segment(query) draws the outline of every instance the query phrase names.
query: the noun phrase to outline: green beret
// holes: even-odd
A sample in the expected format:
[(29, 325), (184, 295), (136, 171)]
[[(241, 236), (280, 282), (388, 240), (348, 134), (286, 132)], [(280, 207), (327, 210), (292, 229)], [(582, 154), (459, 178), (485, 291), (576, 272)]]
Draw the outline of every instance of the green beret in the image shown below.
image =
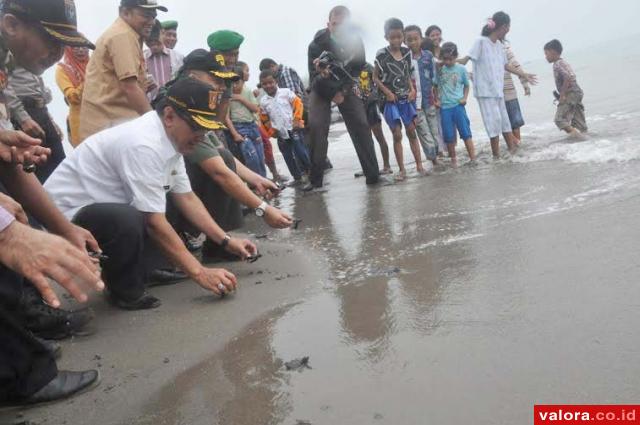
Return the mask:
[(236, 32), (228, 30), (222, 30), (213, 33), (208, 37), (207, 41), (210, 49), (223, 52), (238, 49), (242, 44), (245, 38), (240, 34)]
[(167, 30), (177, 30), (178, 28), (178, 22), (173, 20), (171, 21), (165, 21), (161, 23), (162, 29)]

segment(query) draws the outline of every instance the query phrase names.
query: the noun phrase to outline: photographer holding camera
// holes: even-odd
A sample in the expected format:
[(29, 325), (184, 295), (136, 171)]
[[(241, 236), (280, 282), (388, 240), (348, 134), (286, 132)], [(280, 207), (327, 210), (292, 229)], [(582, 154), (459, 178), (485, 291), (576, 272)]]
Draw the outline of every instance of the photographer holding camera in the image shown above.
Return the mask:
[(304, 190), (309, 191), (323, 186), (323, 178), (328, 146), (328, 137), (331, 120), (331, 101), (337, 104), (343, 117), (363, 170), (368, 185), (376, 184), (380, 181), (379, 170), (373, 140), (362, 101), (355, 95), (353, 88), (355, 80), (366, 63), (364, 46), (362, 41), (349, 26), (350, 11), (345, 6), (337, 6), (330, 11), (328, 27), (318, 32), (309, 47), (308, 53), (311, 89), (309, 108), (309, 118), (312, 164), (310, 183)]

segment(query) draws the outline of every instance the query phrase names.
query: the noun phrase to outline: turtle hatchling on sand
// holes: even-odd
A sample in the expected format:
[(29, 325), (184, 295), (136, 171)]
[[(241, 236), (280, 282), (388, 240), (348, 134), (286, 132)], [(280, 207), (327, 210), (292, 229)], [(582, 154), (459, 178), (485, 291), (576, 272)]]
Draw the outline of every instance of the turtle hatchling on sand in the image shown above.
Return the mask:
[(302, 358), (293, 360), (289, 362), (286, 362), (285, 365), (287, 371), (302, 371), (306, 369), (312, 369), (312, 368), (309, 364), (310, 357), (304, 357)]

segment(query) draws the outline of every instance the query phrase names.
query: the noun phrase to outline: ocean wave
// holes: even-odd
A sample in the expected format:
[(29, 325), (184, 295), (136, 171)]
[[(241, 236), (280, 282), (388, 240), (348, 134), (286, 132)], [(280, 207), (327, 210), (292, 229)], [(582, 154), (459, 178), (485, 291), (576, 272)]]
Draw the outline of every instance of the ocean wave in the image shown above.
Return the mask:
[(580, 163), (606, 163), (615, 162), (619, 163), (633, 161), (640, 159), (640, 143), (636, 140), (629, 138), (616, 141), (604, 138), (577, 143), (569, 141), (561, 141), (552, 143), (537, 149), (533, 149), (526, 147), (520, 152), (512, 158), (513, 162), (520, 163), (525, 163), (556, 160), (579, 164)]

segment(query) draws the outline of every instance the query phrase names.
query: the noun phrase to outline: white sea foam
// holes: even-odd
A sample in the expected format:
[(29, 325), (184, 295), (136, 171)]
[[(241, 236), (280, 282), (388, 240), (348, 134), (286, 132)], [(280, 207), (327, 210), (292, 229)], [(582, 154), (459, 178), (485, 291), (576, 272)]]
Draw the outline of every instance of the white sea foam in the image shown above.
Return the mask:
[(604, 163), (615, 162), (619, 163), (633, 161), (640, 159), (640, 143), (632, 138), (628, 138), (615, 141), (606, 138), (602, 139), (588, 140), (584, 142), (574, 143), (569, 141), (563, 142), (558, 142), (537, 148), (525, 148), (518, 154), (512, 158), (513, 162), (520, 163), (525, 163), (556, 160), (572, 163)]

